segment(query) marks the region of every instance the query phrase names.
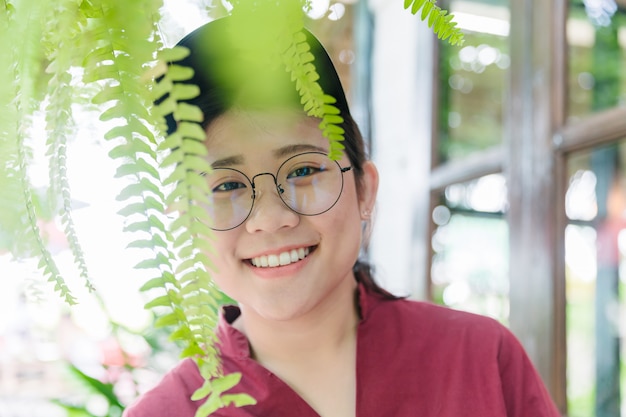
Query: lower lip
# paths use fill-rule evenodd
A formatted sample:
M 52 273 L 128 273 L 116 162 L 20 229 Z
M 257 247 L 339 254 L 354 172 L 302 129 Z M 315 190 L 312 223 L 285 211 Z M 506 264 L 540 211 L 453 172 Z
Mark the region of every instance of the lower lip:
M 286 278 L 292 276 L 301 270 L 308 262 L 313 253 L 311 252 L 308 256 L 303 259 L 293 263 L 287 265 L 274 267 L 256 267 L 248 262 L 249 269 L 250 268 L 254 274 L 263 279 L 275 279 Z

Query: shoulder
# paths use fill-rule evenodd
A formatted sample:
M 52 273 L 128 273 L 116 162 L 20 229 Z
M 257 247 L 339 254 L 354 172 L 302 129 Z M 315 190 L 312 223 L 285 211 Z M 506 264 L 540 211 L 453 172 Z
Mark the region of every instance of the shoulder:
M 559 415 L 540 377 L 518 339 L 507 327 L 494 319 L 425 302 L 401 299 L 397 300 L 376 299 L 370 299 L 361 324 L 360 337 L 363 344 L 363 369 L 367 369 L 373 385 L 377 379 L 402 382 L 391 395 L 406 392 L 406 398 L 419 398 L 420 404 L 427 409 L 437 406 L 449 411 L 448 415 L 482 415 L 489 410 L 504 410 L 500 415 L 515 416 L 555 416 Z M 380 357 L 393 357 L 394 361 L 380 361 Z M 460 409 L 456 404 L 461 404 L 466 408 Z M 423 381 L 428 381 L 427 387 L 423 385 Z M 472 414 L 471 410 L 479 410 Z
M 524 367 L 532 367 L 525 351 L 520 342 L 510 329 L 493 318 L 438 305 L 428 302 L 403 299 L 393 300 L 374 299 L 371 304 L 360 326 L 361 336 L 380 346 L 381 350 L 389 349 L 388 345 L 403 346 L 398 351 L 410 356 L 419 355 L 433 359 L 450 361 L 452 357 L 463 368 L 474 365 L 496 369 L 506 368 L 510 363 L 516 363 Z M 387 343 L 377 343 L 373 340 L 387 341 Z
M 190 359 L 185 359 L 163 376 L 160 382 L 154 387 L 142 395 L 132 404 L 125 411 L 123 417 L 153 417 L 177 415 L 182 416 L 193 416 L 198 405 L 193 401 L 190 398 L 194 391 L 202 385 L 202 378 L 194 361 Z
M 514 338 L 506 327 L 492 318 L 437 305 L 430 302 L 409 300 L 407 299 L 387 300 L 370 295 L 367 301 L 368 305 L 362 321 L 369 326 L 388 332 L 396 332 L 422 339 L 426 337 L 432 342 L 434 340 L 443 343 L 453 340 L 457 342 L 468 338 L 475 342 L 498 344 L 505 339 Z

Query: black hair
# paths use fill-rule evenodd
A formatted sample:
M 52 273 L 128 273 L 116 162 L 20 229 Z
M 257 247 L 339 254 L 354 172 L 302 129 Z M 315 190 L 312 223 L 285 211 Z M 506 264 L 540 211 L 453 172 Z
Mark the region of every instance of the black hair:
M 250 62 L 246 62 L 236 53 L 238 49 L 229 35 L 229 23 L 233 18 L 225 17 L 205 24 L 184 37 L 177 45 L 189 48 L 191 54 L 175 64 L 194 69 L 194 76 L 186 82 L 199 87 L 200 93 L 197 97 L 186 102 L 198 106 L 204 115 L 202 126 L 205 131 L 214 120 L 230 109 L 243 103 L 249 106 L 266 106 L 271 105 L 290 106 L 302 109 L 296 87 L 282 65 L 278 68 L 267 65 L 263 67 L 256 66 L 251 71 L 247 66 Z M 319 40 L 305 28 L 304 33 L 314 59 L 314 65 L 320 77 L 318 81 L 324 93 L 336 98 L 334 105 L 338 108 L 343 119 L 344 139 L 345 152 L 350 161 L 355 178 L 358 192 L 363 188 L 363 166 L 367 159 L 363 137 L 357 124 L 351 115 L 345 93 L 333 62 Z M 371 266 L 365 261 L 359 258 L 353 268 L 355 279 L 369 290 L 386 298 L 398 298 L 379 286 L 374 280 Z M 258 90 L 268 80 L 263 77 L 271 77 L 273 83 L 279 82 L 288 87 L 282 90 L 271 85 L 271 91 L 257 91 L 254 95 L 245 89 Z M 170 115 L 166 117 L 169 135 L 176 130 L 176 120 Z M 231 76 L 233 72 L 240 72 L 235 79 Z M 284 93 L 276 94 L 276 90 Z

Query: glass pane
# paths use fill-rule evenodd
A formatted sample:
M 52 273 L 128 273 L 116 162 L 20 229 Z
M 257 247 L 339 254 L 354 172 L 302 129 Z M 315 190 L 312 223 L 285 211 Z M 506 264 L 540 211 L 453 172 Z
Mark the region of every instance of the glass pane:
M 626 105 L 626 6 L 623 1 L 607 0 L 590 1 L 570 0 L 569 14 L 567 22 L 567 35 L 569 58 L 568 93 L 568 114 L 571 119 L 613 107 Z
M 431 276 L 432 282 L 432 295 L 435 302 L 455 308 L 493 317 L 502 322 L 507 324 L 509 314 L 508 281 L 508 227 L 503 215 L 507 208 L 505 179 L 501 174 L 486 176 L 471 182 L 449 186 L 441 196 L 440 203 L 433 211 L 432 216 L 436 229 L 432 238 L 433 255 Z
M 447 45 L 445 41 L 440 43 L 440 64 L 439 142 L 438 147 L 439 157 L 442 162 L 459 158 L 469 154 L 501 143 L 503 135 L 503 99 L 506 94 L 508 71 L 510 64 L 508 35 L 509 31 L 509 15 L 508 0 L 499 1 L 450 1 L 450 9 L 465 35 L 465 43 L 463 47 Z
M 624 395 L 623 346 L 621 342 L 625 330 L 622 318 L 624 310 L 624 284 L 626 280 L 626 186 L 626 140 L 613 145 L 574 154 L 568 160 L 569 185 L 566 196 L 566 211 L 568 222 L 565 232 L 567 339 L 568 352 L 567 365 L 569 417 L 596 417 L 624 415 L 620 399 Z

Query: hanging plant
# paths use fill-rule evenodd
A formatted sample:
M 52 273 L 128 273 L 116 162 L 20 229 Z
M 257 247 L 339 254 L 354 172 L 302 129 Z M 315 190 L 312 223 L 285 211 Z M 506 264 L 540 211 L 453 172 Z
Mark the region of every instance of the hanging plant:
M 128 247 L 151 249 L 153 255 L 140 261 L 135 268 L 151 270 L 153 277 L 140 288 L 150 297 L 146 307 L 158 315 L 155 325 L 172 327 L 171 339 L 181 345 L 181 356 L 194 358 L 206 383 L 193 395 L 194 400 L 205 399 L 196 416 L 206 416 L 229 403 L 241 406 L 255 401 L 246 394 L 222 394 L 237 384 L 241 374 L 221 375 L 214 331 L 218 316 L 218 301 L 222 296 L 211 280 L 211 221 L 202 206 L 210 191 L 201 174 L 211 170 L 206 158 L 205 133 L 199 124 L 203 116 L 198 108 L 183 102 L 200 94 L 196 86 L 184 83 L 193 76 L 191 69 L 176 64 L 190 52 L 182 47 L 165 48 L 158 29 L 163 3 L 159 0 L 7 0 L 0 2 L 0 77 L 13 83 L 0 83 L 0 204 L 0 233 L 7 236 L 8 248 L 16 257 L 37 256 L 41 272 L 68 305 L 78 302 L 59 271 L 39 229 L 39 203 L 28 176 L 33 146 L 45 146 L 49 165 L 49 204 L 59 217 L 79 274 L 88 290 L 94 290 L 72 217 L 70 188 L 67 173 L 67 149 L 75 134 L 73 104 L 80 101 L 91 103 L 101 109 L 100 120 L 111 127 L 103 137 L 112 145 L 109 156 L 119 164 L 115 176 L 127 182 L 116 198 L 125 205 L 119 213 L 127 219 L 124 230 L 136 237 Z M 343 147 L 342 119 L 334 98 L 323 91 L 303 29 L 305 12 L 310 6 L 310 0 L 251 1 L 232 0 L 233 38 L 254 64 L 281 63 L 294 81 L 305 112 L 320 119 L 320 128 L 330 144 L 330 158 L 340 158 Z M 404 7 L 428 22 L 438 37 L 454 45 L 462 43 L 462 34 L 445 10 L 440 9 L 434 0 L 404 0 Z M 41 112 L 45 114 L 46 138 L 32 137 L 32 120 Z M 172 113 L 179 128 L 166 136 L 165 116 Z

